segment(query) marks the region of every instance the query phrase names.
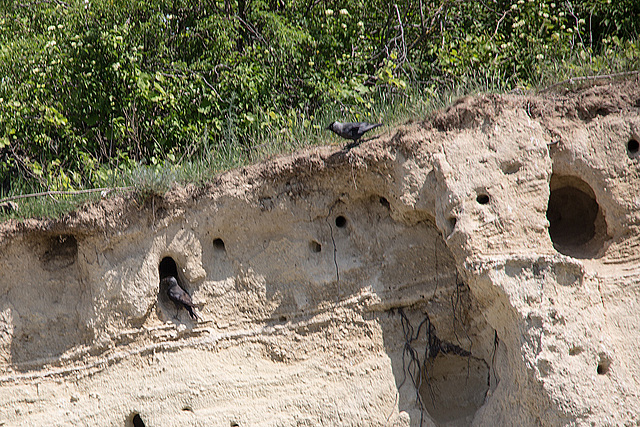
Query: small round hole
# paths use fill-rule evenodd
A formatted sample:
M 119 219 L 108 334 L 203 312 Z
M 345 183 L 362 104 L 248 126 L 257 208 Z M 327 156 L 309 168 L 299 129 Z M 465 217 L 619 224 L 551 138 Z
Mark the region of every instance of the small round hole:
M 388 200 L 384 197 L 380 197 L 379 201 L 381 205 L 388 209 L 390 209 L 390 204 Z
M 597 368 L 597 372 L 599 375 L 603 375 L 607 374 L 610 368 L 611 362 L 611 360 L 605 355 L 600 354 L 599 360 Z
M 287 321 L 287 317 L 285 315 L 281 315 L 279 318 L 279 319 L 281 322 L 285 322 Z
M 479 194 L 476 199 L 478 203 L 484 205 L 488 203 L 490 199 L 488 195 L 484 194 Z
M 339 216 L 335 218 L 335 223 L 337 227 L 342 228 L 346 226 L 347 220 L 344 216 Z
M 611 365 L 611 360 L 606 354 L 602 353 L 600 353 L 598 359 L 598 367 L 597 369 L 598 375 L 605 375 L 608 371 L 609 373 L 609 368 Z
M 640 147 L 640 145 L 638 141 L 634 139 L 631 139 L 628 141 L 627 148 L 630 153 L 637 153 Z
M 219 238 L 217 238 L 213 241 L 213 245 L 214 249 L 222 251 L 225 251 L 225 244 L 223 240 Z
M 312 252 L 317 253 L 321 252 L 321 244 L 318 242 L 314 240 L 313 239 L 310 243 L 310 248 Z

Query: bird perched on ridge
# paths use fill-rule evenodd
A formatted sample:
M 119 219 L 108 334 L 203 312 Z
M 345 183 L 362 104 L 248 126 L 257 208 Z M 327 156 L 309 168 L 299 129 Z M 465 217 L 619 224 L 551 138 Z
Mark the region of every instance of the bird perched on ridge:
M 172 276 L 167 276 L 161 280 L 161 285 L 167 286 L 167 294 L 170 300 L 174 302 L 178 310 L 181 307 L 185 308 L 189 313 L 192 319 L 196 320 L 198 317 L 193 309 L 195 307 L 190 296 L 178 283 L 176 278 Z
M 381 123 L 373 124 L 364 122 L 348 123 L 342 123 L 338 121 L 333 121 L 326 129 L 331 131 L 344 138 L 354 140 L 345 147 L 345 149 L 351 149 L 359 144 L 358 140 L 368 131 L 382 125 Z

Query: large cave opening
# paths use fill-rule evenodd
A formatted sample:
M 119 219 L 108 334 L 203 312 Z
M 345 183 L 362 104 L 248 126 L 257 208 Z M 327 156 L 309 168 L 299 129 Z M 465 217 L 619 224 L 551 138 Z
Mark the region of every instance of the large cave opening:
M 548 204 L 547 217 L 549 221 L 549 234 L 556 250 L 563 254 L 579 258 L 590 258 L 596 256 L 602 247 L 606 238 L 606 224 L 602 210 L 597 201 L 593 189 L 579 177 L 553 174 L 550 181 L 550 196 Z

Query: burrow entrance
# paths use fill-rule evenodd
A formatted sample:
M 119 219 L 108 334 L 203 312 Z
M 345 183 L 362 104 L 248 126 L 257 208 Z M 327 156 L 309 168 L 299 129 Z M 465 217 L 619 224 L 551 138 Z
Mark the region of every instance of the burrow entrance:
M 381 272 L 374 290 L 389 310 L 379 314 L 378 321 L 381 326 L 385 349 L 390 360 L 398 391 L 397 402 L 399 412 L 406 412 L 413 425 L 459 426 L 470 425 L 499 381 L 495 367 L 497 340 L 495 331 L 487 321 L 479 303 L 457 269 L 456 260 L 433 221 L 429 220 L 395 234 L 385 249 L 384 260 L 393 258 L 394 262 L 381 262 Z M 356 216 L 351 215 L 349 225 L 357 224 Z M 492 203 L 482 196 L 479 202 Z
M 594 258 L 602 248 L 607 238 L 606 223 L 603 213 L 596 199 L 593 189 L 583 180 L 574 176 L 560 175 L 553 173 L 550 182 L 550 196 L 548 205 L 547 216 L 550 224 L 549 233 L 555 248 L 561 253 L 578 258 Z
M 185 287 L 185 280 L 183 276 L 179 271 L 178 265 L 172 257 L 166 255 L 160 262 L 158 268 L 160 282 L 158 289 L 158 315 L 162 320 L 176 319 L 180 316 L 182 309 L 176 306 L 168 297 L 168 285 L 163 283 L 163 279 L 170 276 L 176 278 L 180 286 L 188 292 L 190 293 L 188 288 Z
M 42 268 L 47 271 L 57 271 L 68 267 L 72 265 L 77 261 L 78 247 L 78 242 L 74 235 L 55 235 L 47 237 L 43 237 L 38 246 L 39 258 L 42 264 Z
M 465 302 L 466 307 L 456 307 L 455 322 L 447 321 L 451 314 L 450 308 L 427 302 L 426 305 L 402 308 L 392 311 L 382 324 L 385 339 L 394 351 L 389 351 L 399 392 L 399 409 L 410 414 L 412 425 L 461 426 L 470 425 L 481 407 L 485 404 L 489 392 L 495 390 L 498 383 L 493 363 L 498 342 L 494 331 L 485 323 L 481 313 L 475 311 L 474 304 Z M 444 322 L 440 331 L 435 325 L 427 311 L 429 307 L 434 318 Z M 399 323 L 403 334 L 399 337 L 389 329 Z M 404 342 L 399 344 L 398 337 Z
M 177 265 L 174 260 L 170 257 L 164 257 L 161 261 L 158 268 L 159 270 L 159 276 L 161 281 L 164 278 L 169 276 L 178 277 L 178 270 Z
M 459 425 L 470 424 L 479 408 L 483 405 L 490 386 L 489 373 L 489 365 L 484 360 L 472 357 L 468 354 L 457 354 L 453 351 L 447 354 L 441 353 L 425 363 L 425 375 L 427 380 L 422 383 L 419 391 L 423 398 L 425 407 L 432 419 L 439 425 L 445 425 L 454 424 Z

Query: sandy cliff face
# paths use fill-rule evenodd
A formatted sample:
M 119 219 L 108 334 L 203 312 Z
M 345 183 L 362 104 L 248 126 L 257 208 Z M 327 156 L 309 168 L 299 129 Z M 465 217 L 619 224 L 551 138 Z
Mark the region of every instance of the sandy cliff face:
M 54 222 L 6 222 L 0 226 L 0 422 L 9 425 L 283 426 L 308 425 L 609 425 L 640 423 L 640 202 L 640 86 L 636 80 L 597 86 L 564 95 L 533 96 L 489 95 L 465 98 L 427 120 L 391 130 L 347 153 L 334 146 L 317 148 L 224 174 L 206 188 L 181 188 L 144 201 L 127 198 L 108 199 Z M 198 306 L 199 322 L 174 306 L 158 283 L 173 267 Z

